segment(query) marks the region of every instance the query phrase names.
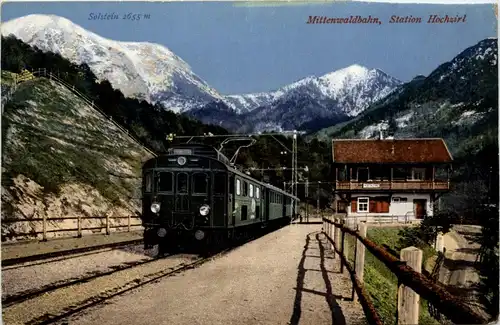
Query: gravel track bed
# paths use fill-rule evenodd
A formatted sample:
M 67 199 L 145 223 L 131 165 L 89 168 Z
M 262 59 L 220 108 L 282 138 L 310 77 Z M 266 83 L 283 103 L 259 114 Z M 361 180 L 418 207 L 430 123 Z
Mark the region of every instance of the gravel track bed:
M 106 304 L 92 307 L 57 324 L 106 324 L 137 325 L 161 324 L 192 325 L 196 324 L 225 325 L 235 324 L 242 325 L 258 324 L 325 325 L 352 325 L 365 324 L 366 320 L 357 298 L 350 300 L 352 286 L 347 272 L 340 274 L 339 258 L 334 259 L 325 237 L 320 233 L 321 225 L 291 225 L 237 248 L 226 255 L 193 269 L 185 271 L 176 276 L 149 284 L 108 300 Z
M 104 249 L 97 252 L 83 253 L 68 257 L 56 258 L 49 261 L 25 263 L 25 265 L 8 267 L 2 269 L 2 300 L 10 296 L 22 294 L 39 290 L 43 288 L 66 283 L 79 279 L 113 270 L 117 268 L 130 264 L 153 259 L 156 253 L 156 249 L 144 251 L 143 245 L 128 245 L 130 246 L 108 249 Z
M 7 325 L 16 324 L 35 323 L 44 319 L 45 315 L 59 315 L 71 307 L 72 308 L 79 306 L 98 297 L 102 297 L 112 293 L 119 289 L 133 285 L 142 281 L 149 276 L 187 264 L 191 263 L 200 257 L 195 255 L 181 254 L 162 259 L 156 260 L 149 263 L 94 279 L 90 281 L 66 287 L 20 303 L 15 305 L 3 308 L 3 320 Z

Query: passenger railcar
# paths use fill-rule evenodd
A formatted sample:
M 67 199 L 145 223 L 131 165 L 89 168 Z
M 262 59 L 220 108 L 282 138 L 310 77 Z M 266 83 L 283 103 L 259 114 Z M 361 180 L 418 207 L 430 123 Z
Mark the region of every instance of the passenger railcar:
M 186 241 L 202 244 L 215 244 L 248 235 L 266 227 L 283 225 L 289 223 L 293 216 L 293 203 L 297 204 L 299 199 L 274 186 L 259 181 L 231 166 L 229 159 L 216 149 L 205 145 L 186 144 L 170 148 L 167 154 L 150 159 L 143 165 L 142 208 L 142 221 L 144 228 L 144 243 L 147 248 L 160 243 L 160 250 L 164 252 L 170 247 Z

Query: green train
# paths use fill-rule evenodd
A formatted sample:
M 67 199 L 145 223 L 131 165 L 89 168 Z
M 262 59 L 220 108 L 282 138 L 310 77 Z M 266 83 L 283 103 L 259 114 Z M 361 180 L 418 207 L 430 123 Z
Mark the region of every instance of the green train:
M 249 236 L 266 228 L 283 226 L 294 218 L 294 205 L 298 205 L 299 199 L 276 187 L 257 180 L 233 167 L 226 156 L 213 147 L 200 144 L 185 144 L 171 147 L 166 154 L 151 159 L 145 162 L 142 168 L 142 223 L 144 227 L 144 244 L 147 249 L 158 243 L 161 253 L 168 251 L 173 247 L 188 242 L 201 246 L 216 245 L 231 240 Z

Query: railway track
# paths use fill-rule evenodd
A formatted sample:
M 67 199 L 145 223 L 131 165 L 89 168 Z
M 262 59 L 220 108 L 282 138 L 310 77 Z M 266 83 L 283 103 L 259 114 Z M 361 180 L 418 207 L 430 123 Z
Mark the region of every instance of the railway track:
M 135 244 L 139 244 L 144 241 L 141 239 L 136 239 L 127 241 L 115 243 L 111 243 L 89 247 L 84 247 L 61 251 L 47 253 L 27 256 L 2 260 L 2 268 L 10 267 L 14 266 L 19 267 L 23 267 L 25 263 L 34 262 L 39 262 L 39 264 L 43 264 L 45 262 L 50 263 L 54 260 L 46 261 L 47 260 L 57 258 L 61 258 L 57 260 L 62 260 L 77 257 L 76 254 L 85 253 L 90 252 L 91 255 L 94 251 L 96 251 L 108 248 L 116 248 Z M 35 264 L 25 265 L 30 266 Z
M 80 278 L 66 280 L 62 282 L 44 286 L 35 290 L 29 290 L 8 296 L 2 300 L 2 306 L 7 307 L 20 303 L 27 300 L 35 298 L 44 294 L 48 293 L 67 287 L 91 281 L 95 279 L 139 266 L 148 264 L 156 261 L 158 258 L 153 258 L 149 260 L 134 262 L 127 262 L 117 266 L 113 267 L 113 270 L 100 272 Z M 53 262 L 56 261 L 47 261 L 42 264 Z M 79 255 L 72 258 L 80 257 L 84 255 Z M 102 253 L 103 251 L 97 252 Z
M 62 308 L 57 307 L 57 312 L 50 312 L 46 310 L 37 310 L 35 318 L 23 321 L 22 323 L 37 324 L 52 324 L 73 316 L 89 308 L 97 306 L 115 297 L 149 284 L 199 266 L 214 259 L 225 255 L 234 249 L 259 237 L 258 236 L 240 240 L 217 250 L 203 254 L 191 254 L 195 260 L 187 263 L 181 263 L 171 266 L 160 267 L 154 263 L 161 263 L 161 260 L 175 259 L 184 254 L 174 254 L 159 258 L 152 258 L 148 260 L 122 264 L 114 269 L 84 277 L 50 285 L 34 290 L 26 291 L 6 297 L 2 302 L 4 319 L 7 313 L 11 313 L 10 317 L 16 317 L 21 310 L 31 309 L 30 305 L 45 305 L 50 296 L 54 297 L 63 296 L 67 292 L 77 292 L 93 286 L 96 294 L 88 295 L 87 299 L 74 303 L 70 303 Z M 122 284 L 107 290 L 99 288 L 99 282 L 106 278 L 123 278 L 127 271 L 141 275 L 132 277 L 125 276 L 126 280 Z M 148 264 L 152 264 L 148 272 Z M 150 272 L 155 268 L 157 272 Z M 146 266 L 145 270 L 139 269 Z M 134 271 L 134 267 L 140 271 Z
M 78 314 L 88 309 L 104 303 L 113 298 L 124 294 L 128 292 L 171 276 L 175 275 L 184 271 L 198 267 L 214 259 L 225 255 L 235 248 L 234 246 L 230 247 L 205 257 L 197 257 L 195 261 L 184 265 L 177 266 L 172 269 L 165 269 L 155 273 L 146 275 L 139 279 L 135 279 L 127 283 L 119 288 L 107 291 L 97 296 L 92 297 L 75 306 L 67 307 L 62 313 L 55 315 L 45 315 L 39 318 L 34 319 L 29 322 L 31 324 L 45 325 L 46 324 L 53 324 Z

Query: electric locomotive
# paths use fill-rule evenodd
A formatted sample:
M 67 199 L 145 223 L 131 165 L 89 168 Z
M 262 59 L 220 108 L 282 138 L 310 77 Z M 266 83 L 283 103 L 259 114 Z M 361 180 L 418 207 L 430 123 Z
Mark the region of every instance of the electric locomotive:
M 151 159 L 144 163 L 142 173 L 143 180 L 142 189 L 142 223 L 144 227 L 144 244 L 147 249 L 158 243 L 162 253 L 175 246 L 193 243 L 206 246 L 249 235 L 266 227 L 284 225 L 290 222 L 293 217 L 293 206 L 299 199 L 272 185 L 263 183 L 236 169 L 221 152 L 210 146 L 199 144 L 185 144 L 171 147 L 167 153 Z

